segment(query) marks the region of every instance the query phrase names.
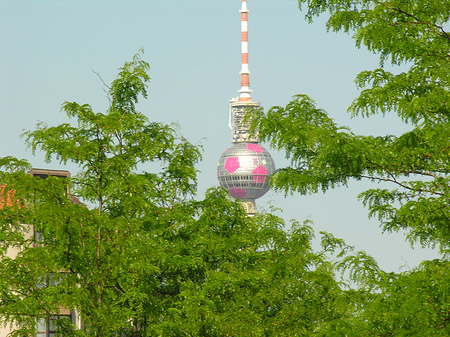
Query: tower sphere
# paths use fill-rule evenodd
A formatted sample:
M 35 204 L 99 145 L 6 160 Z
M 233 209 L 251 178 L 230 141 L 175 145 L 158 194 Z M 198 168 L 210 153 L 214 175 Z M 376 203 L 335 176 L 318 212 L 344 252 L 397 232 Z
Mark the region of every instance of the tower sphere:
M 261 146 L 257 143 L 243 142 L 235 143 L 222 154 L 219 160 L 217 170 L 217 175 L 220 185 L 229 191 L 230 194 L 235 198 L 252 201 L 264 195 L 269 189 L 269 181 L 268 177 L 275 171 L 275 164 L 270 154 Z

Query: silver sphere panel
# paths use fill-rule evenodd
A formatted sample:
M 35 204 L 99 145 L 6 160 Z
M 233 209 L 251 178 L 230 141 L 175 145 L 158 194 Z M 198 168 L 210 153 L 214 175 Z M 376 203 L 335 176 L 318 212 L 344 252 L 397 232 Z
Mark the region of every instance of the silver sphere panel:
M 217 175 L 220 185 L 229 191 L 234 198 L 252 200 L 262 197 L 269 189 L 269 183 L 268 178 L 275 170 L 275 165 L 273 160 L 269 153 L 257 143 L 235 143 L 223 153 L 219 160 L 217 171 Z

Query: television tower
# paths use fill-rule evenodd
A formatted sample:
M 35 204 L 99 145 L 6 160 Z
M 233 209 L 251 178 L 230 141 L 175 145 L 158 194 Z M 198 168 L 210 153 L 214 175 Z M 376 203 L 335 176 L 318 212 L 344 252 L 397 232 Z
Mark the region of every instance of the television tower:
M 249 79 L 248 52 L 248 13 L 247 0 L 242 0 L 241 15 L 241 42 L 242 64 L 240 73 L 241 81 L 239 93 L 239 97 L 230 99 L 229 124 L 232 131 L 232 144 L 221 156 L 218 163 L 217 174 L 220 185 L 228 190 L 232 197 L 236 198 L 241 200 L 248 214 L 253 215 L 257 213 L 256 210 L 255 200 L 263 196 L 269 189 L 269 183 L 268 178 L 275 170 L 275 165 L 271 156 L 259 143 L 258 134 L 250 134 L 249 123 L 244 121 L 246 114 L 249 109 L 256 109 L 260 107 L 260 103 L 252 101 Z

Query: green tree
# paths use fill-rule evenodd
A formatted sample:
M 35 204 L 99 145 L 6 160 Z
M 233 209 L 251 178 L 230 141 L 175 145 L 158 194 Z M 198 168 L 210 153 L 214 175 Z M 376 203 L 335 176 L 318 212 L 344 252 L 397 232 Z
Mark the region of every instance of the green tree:
M 152 321 L 147 332 L 149 336 L 318 336 L 324 324 L 331 321 L 341 321 L 352 315 L 352 306 L 345 300 L 348 296 L 335 279 L 334 267 L 323 252 L 313 252 L 311 245 L 313 230 L 308 224 L 293 223 L 290 231 L 285 231 L 286 225 L 282 219 L 272 214 L 265 214 L 252 218 L 247 217 L 240 204 L 230 199 L 226 191 L 213 189 L 208 192 L 204 200 L 197 202 L 193 205 L 198 215 L 195 219 L 184 212 L 176 217 L 177 227 L 164 226 L 160 228 L 161 234 L 157 236 L 167 253 L 159 265 L 161 271 L 159 285 L 153 296 L 165 296 L 166 302 L 160 316 L 151 316 Z M 332 248 L 334 239 L 328 239 L 324 246 Z
M 174 132 L 170 126 L 150 121 L 135 108 L 139 97 L 147 95 L 148 65 L 139 54 L 121 68 L 118 76 L 109 88 L 111 106 L 106 113 L 95 113 L 89 105 L 65 102 L 62 109 L 77 123 L 52 126 L 39 124 L 36 130 L 26 133 L 27 142 L 34 150 L 43 149 L 49 162 L 55 157 L 61 164 L 72 163 L 79 167 L 79 173 L 67 179 L 52 177 L 40 179 L 28 175 L 29 163 L 11 157 L 1 158 L 0 185 L 0 323 L 15 323 L 14 336 L 33 335 L 38 320 L 55 316 L 62 309 L 77 310 L 84 326 L 78 331 L 65 319 L 55 320 L 62 336 L 319 336 L 326 323 L 345 321 L 354 310 L 347 300 L 348 295 L 334 278 L 335 270 L 325 254 L 339 242 L 325 235 L 324 252 L 312 252 L 312 229 L 306 224 L 293 223 L 288 233 L 283 219 L 267 213 L 249 219 L 239 203 L 231 200 L 225 190 L 210 190 L 202 201 L 195 200 L 196 171 L 195 164 L 200 158 L 199 150 Z M 8 255 L 14 247 L 18 250 L 16 256 Z M 33 236 L 30 224 L 39 235 Z
M 354 134 L 349 128 L 338 125 L 307 95 L 297 95 L 284 107 L 273 107 L 265 114 L 261 110 L 253 114 L 252 127 L 258 130 L 261 139 L 269 142 L 275 148 L 285 152 L 291 164 L 277 171 L 272 178 L 273 187 L 286 193 L 298 192 L 306 194 L 346 185 L 351 179 L 384 182 L 386 187 L 369 189 L 359 195 L 370 215 L 378 218 L 384 231 L 406 231 L 409 242 L 441 248 L 442 258 L 432 261 L 424 261 L 418 268 L 399 274 L 383 272 L 372 258 L 363 253 L 348 256 L 338 264 L 343 271 L 347 270 L 358 288 L 351 301 L 357 308 L 354 316 L 337 324 L 327 324 L 327 335 L 358 336 L 364 335 L 387 336 L 446 336 L 450 334 L 449 284 L 450 202 L 449 180 L 450 164 L 449 84 L 450 54 L 450 37 L 447 31 L 450 12 L 450 2 L 441 0 L 387 1 L 371 0 L 348 1 L 344 0 L 299 0 L 300 8 L 305 7 L 307 20 L 312 21 L 315 16 L 328 13 L 327 28 L 333 31 L 352 32 L 357 47 L 363 46 L 381 57 L 378 69 L 362 71 L 356 78 L 356 84 L 362 91 L 347 110 L 355 117 L 369 117 L 374 114 L 396 114 L 411 129 L 399 136 L 387 135 L 378 137 Z M 385 70 L 385 63 L 389 61 L 397 72 Z
M 223 190 L 219 193 L 213 191 L 203 202 L 204 211 L 192 229 L 193 236 L 189 245 L 204 266 L 204 276 L 201 282 L 194 281 L 183 282 L 179 307 L 179 323 L 184 334 L 178 333 L 173 336 L 317 336 L 325 322 L 344 320 L 352 310 L 344 300 L 346 295 L 335 279 L 333 266 L 327 259 L 323 252 L 313 252 L 311 245 L 313 234 L 312 228 L 307 224 L 292 222 L 289 231 L 285 230 L 286 225 L 282 219 L 272 214 L 264 214 L 253 218 L 243 217 L 241 206 L 227 200 Z
M 89 105 L 67 102 L 61 106 L 69 118 L 75 118 L 78 125 L 64 124 L 52 127 L 39 123 L 37 130 L 26 133 L 27 141 L 34 151 L 39 148 L 45 152 L 48 162 L 54 157 L 61 163 L 73 162 L 81 171 L 70 180 L 52 179 L 34 179 L 18 169 L 13 172 L 1 172 L 1 179 L 6 195 L 11 189 L 19 202 L 2 209 L 2 256 L 0 270 L 1 278 L 0 285 L 1 293 L 0 312 L 4 321 L 15 322 L 21 327 L 15 334 L 22 335 L 34 329 L 37 318 L 55 315 L 60 307 L 79 310 L 87 334 L 91 336 L 109 336 L 129 326 L 136 332 L 144 321 L 148 292 L 143 279 L 154 277 L 159 265 L 149 263 L 147 256 L 157 256 L 163 252 L 155 248 L 155 239 L 146 229 L 152 218 L 157 220 L 161 213 L 168 216 L 177 209 L 176 205 L 192 197 L 195 190 L 196 174 L 195 164 L 200 158 L 200 150 L 178 136 L 170 126 L 150 121 L 135 109 L 140 95 L 147 97 L 148 65 L 138 54 L 121 68 L 118 77 L 109 88 L 110 106 L 106 114 L 95 113 Z M 1 165 L 8 168 L 24 166 L 13 158 L 3 158 Z M 6 251 L 14 246 L 21 249 L 16 258 L 6 258 Z M 29 233 L 28 226 L 22 224 L 33 224 L 35 232 L 41 233 L 38 243 Z M 45 284 L 50 275 L 55 275 L 57 285 L 48 288 Z M 87 207 L 67 197 L 67 190 L 74 196 L 82 199 Z M 147 172 L 138 172 L 138 167 L 146 167 Z M 154 174 L 148 163 L 155 163 Z
M 307 18 L 311 20 L 316 15 L 329 11 L 328 30 L 353 32 L 357 47 L 363 46 L 380 55 L 380 68 L 361 72 L 356 79 L 356 84 L 363 90 L 348 109 L 353 116 L 369 116 L 375 114 L 396 113 L 403 121 L 411 126 L 411 130 L 399 136 L 388 135 L 379 137 L 357 135 L 347 128 L 339 126 L 306 95 L 297 95 L 286 107 L 272 107 L 265 116 L 260 110 L 254 121 L 263 140 L 269 141 L 274 148 L 284 150 L 291 163 L 289 167 L 278 170 L 272 180 L 274 188 L 288 192 L 313 193 L 346 184 L 350 179 L 390 182 L 394 185 L 393 189 L 370 189 L 359 196 L 369 209 L 371 216 L 378 216 L 385 231 L 407 230 L 410 243 L 419 242 L 424 245 L 437 245 L 444 251 L 448 251 L 450 239 L 449 160 L 450 138 L 449 115 L 450 36 L 445 30 L 450 14 L 450 3 L 441 0 L 389 1 L 365 0 L 356 1 L 338 0 L 305 0 L 298 3 L 307 5 Z M 403 65 L 407 70 L 394 74 L 384 69 L 383 64 L 389 60 L 394 65 Z

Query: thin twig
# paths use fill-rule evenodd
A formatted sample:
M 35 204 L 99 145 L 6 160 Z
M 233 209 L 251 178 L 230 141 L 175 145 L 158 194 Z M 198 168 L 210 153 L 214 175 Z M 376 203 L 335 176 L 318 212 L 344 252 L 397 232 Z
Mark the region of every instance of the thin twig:
M 103 84 L 108 90 L 103 90 L 105 93 L 108 100 L 111 106 L 112 102 L 112 101 L 108 91 L 112 88 L 111 87 L 107 85 L 99 73 L 100 72 L 94 71 L 96 70 L 91 69 L 92 72 L 97 75 L 97 76 L 101 81 Z

